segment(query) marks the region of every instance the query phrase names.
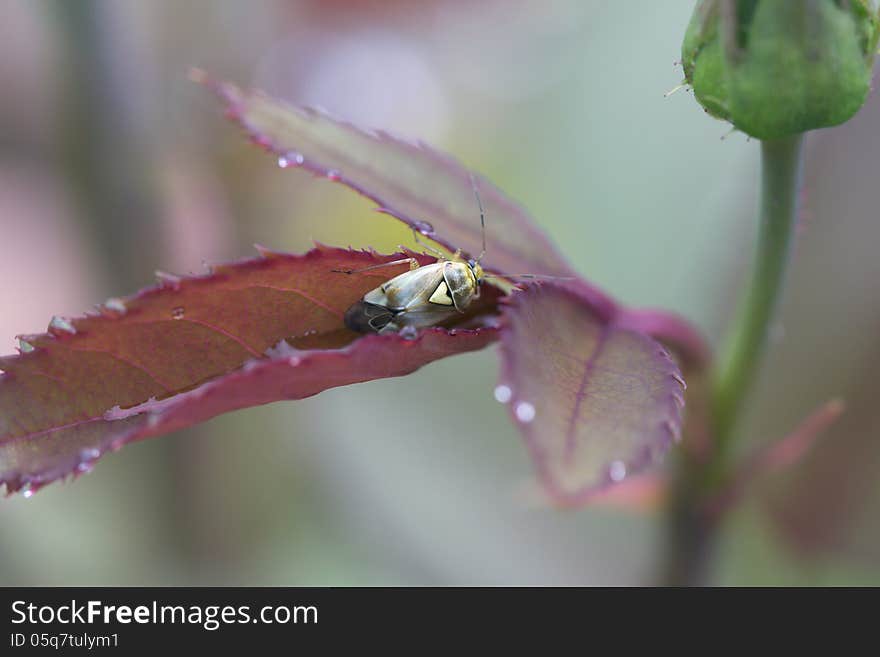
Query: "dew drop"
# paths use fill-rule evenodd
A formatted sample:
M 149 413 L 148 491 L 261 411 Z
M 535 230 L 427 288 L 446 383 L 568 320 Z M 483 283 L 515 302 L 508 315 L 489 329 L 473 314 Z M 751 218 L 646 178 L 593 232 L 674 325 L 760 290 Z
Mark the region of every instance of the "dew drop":
M 85 448 L 80 451 L 79 455 L 81 460 L 86 461 L 92 461 L 100 457 L 101 453 L 97 448 Z
M 512 399 L 513 394 L 512 390 L 509 386 L 501 384 L 497 386 L 494 390 L 494 397 L 499 403 L 506 404 Z
M 18 339 L 19 345 L 19 349 L 20 353 L 29 353 L 35 350 L 34 346 L 28 342 L 20 338 Z
M 531 403 L 523 401 L 518 403 L 515 408 L 515 413 L 516 417 L 520 422 L 529 423 L 534 420 L 536 413 L 535 407 Z
M 185 309 L 181 306 L 177 306 L 172 309 L 171 314 L 172 319 L 176 320 L 180 320 L 184 318 L 185 314 Z
M 108 298 L 104 303 L 103 307 L 108 310 L 118 313 L 123 314 L 126 312 L 126 307 L 123 300 L 119 298 Z
M 28 499 L 32 497 L 34 493 L 34 490 L 30 487 L 29 483 L 22 491 L 22 496 L 26 499 Z
M 278 156 L 278 165 L 280 168 L 297 167 L 304 165 L 305 158 L 302 154 L 295 152 L 289 152 Z
M 418 330 L 413 326 L 405 326 L 400 329 L 399 334 L 404 340 L 414 340 L 418 335 Z
M 58 331 L 70 334 L 76 334 L 76 330 L 69 320 L 59 316 L 53 316 L 49 324 L 49 329 L 53 331 Z
M 288 364 L 292 367 L 296 367 L 301 363 L 301 359 L 299 357 L 293 356 L 288 359 Z
M 93 469 L 93 463 L 89 462 L 80 462 L 76 467 L 77 473 L 83 474 L 90 473 Z
M 609 467 L 609 475 L 612 481 L 619 482 L 625 478 L 627 474 L 627 468 L 624 462 L 619 460 L 616 460 L 611 463 Z
M 423 235 L 432 235 L 435 231 L 433 225 L 427 222 L 423 221 L 414 221 L 413 227 Z
M 341 179 L 341 175 L 339 171 L 333 170 L 329 170 L 326 174 L 326 178 L 331 181 L 337 182 Z

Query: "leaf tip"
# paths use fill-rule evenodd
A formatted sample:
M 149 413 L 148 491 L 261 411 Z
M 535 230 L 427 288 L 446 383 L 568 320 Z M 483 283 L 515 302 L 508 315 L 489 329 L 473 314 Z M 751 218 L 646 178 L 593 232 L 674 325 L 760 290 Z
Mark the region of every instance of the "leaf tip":
M 258 243 L 254 243 L 253 247 L 261 258 L 268 259 L 276 258 L 281 256 L 282 253 L 265 246 Z

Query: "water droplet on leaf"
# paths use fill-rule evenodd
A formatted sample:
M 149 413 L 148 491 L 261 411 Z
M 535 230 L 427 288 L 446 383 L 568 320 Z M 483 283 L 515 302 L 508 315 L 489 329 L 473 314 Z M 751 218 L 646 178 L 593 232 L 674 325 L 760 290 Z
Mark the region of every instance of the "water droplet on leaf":
M 122 299 L 118 298 L 109 298 L 104 302 L 103 307 L 108 310 L 118 313 L 123 314 L 126 312 L 126 307 Z
M 303 166 L 305 159 L 303 155 L 297 152 L 289 152 L 278 156 L 278 166 L 281 168 L 296 167 Z
M 609 467 L 609 476 L 613 482 L 620 482 L 627 476 L 627 469 L 626 465 L 623 461 L 617 460 L 611 463 Z
M 49 324 L 49 330 L 55 332 L 61 332 L 71 334 L 76 334 L 76 329 L 69 320 L 59 316 L 53 316 Z
M 506 385 L 498 385 L 494 390 L 494 396 L 497 401 L 503 404 L 507 404 L 511 399 L 513 395 L 512 389 Z
M 183 319 L 185 314 L 185 310 L 183 306 L 179 306 L 173 308 L 171 312 L 171 317 L 175 320 L 179 320 Z
M 414 221 L 413 227 L 423 235 L 430 235 L 434 233 L 434 229 L 433 225 L 427 222 L 423 221 Z
M 536 413 L 536 409 L 531 403 L 523 401 L 518 403 L 515 408 L 515 416 L 520 422 L 529 423 L 534 420 Z
M 399 334 L 403 339 L 408 340 L 414 340 L 418 335 L 418 331 L 415 327 L 411 326 L 404 326 L 399 332 Z
M 94 460 L 100 457 L 100 450 L 96 448 L 85 448 L 80 451 L 79 455 L 81 459 L 85 461 Z

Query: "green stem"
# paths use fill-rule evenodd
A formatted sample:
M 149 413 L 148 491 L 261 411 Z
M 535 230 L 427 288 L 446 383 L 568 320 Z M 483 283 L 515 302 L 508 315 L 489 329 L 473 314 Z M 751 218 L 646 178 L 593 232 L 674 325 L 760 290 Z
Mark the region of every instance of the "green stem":
M 713 451 L 713 469 L 710 473 L 715 484 L 724 473 L 732 439 L 744 400 L 757 372 L 783 284 L 796 225 L 801 173 L 801 155 L 803 134 L 785 139 L 762 142 L 762 177 L 758 245 L 748 290 L 733 325 L 733 330 L 716 366 L 712 397 Z
M 762 177 L 758 243 L 748 288 L 738 309 L 728 341 L 717 362 L 711 386 L 710 444 L 705 454 L 689 454 L 683 460 L 673 492 L 669 532 L 666 578 L 667 584 L 690 585 L 704 583 L 721 520 L 707 509 L 707 503 L 730 476 L 730 451 L 743 403 L 759 367 L 776 306 L 782 290 L 796 224 L 801 172 L 802 134 L 789 138 L 762 142 Z

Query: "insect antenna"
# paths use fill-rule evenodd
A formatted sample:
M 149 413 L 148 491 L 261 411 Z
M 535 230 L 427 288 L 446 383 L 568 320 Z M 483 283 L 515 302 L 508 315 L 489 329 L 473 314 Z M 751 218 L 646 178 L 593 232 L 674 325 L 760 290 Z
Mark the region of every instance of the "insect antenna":
M 469 173 L 471 184 L 478 206 L 480 214 L 482 245 L 482 250 L 479 256 L 475 261 L 478 264 L 484 256 L 486 252 L 486 239 L 485 214 L 478 188 L 477 180 L 473 173 Z M 559 280 L 573 280 L 577 277 L 569 276 L 542 275 L 534 274 L 488 274 L 484 273 L 481 278 L 523 278 L 536 279 Z
M 538 274 L 484 274 L 483 278 L 522 278 L 548 280 L 575 280 L 577 277 L 572 276 L 542 275 Z
M 469 173 L 470 180 L 472 187 L 478 206 L 480 214 L 482 245 L 482 250 L 479 256 L 476 260 L 478 264 L 486 253 L 486 240 L 485 215 L 478 189 L 476 178 L 473 173 Z

